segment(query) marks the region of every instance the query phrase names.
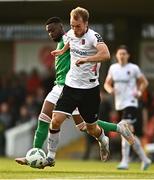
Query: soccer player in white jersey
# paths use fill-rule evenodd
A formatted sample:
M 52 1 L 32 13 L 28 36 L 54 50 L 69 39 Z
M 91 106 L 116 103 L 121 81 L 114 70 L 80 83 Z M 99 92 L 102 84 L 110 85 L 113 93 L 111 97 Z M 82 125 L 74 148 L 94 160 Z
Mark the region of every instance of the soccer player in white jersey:
M 33 147 L 38 148 L 42 148 L 43 144 L 47 137 L 48 133 L 49 126 L 52 116 L 52 112 L 57 101 L 61 93 L 65 83 L 65 78 L 68 71 L 70 67 L 70 51 L 66 51 L 63 55 L 59 56 L 56 57 L 55 66 L 56 76 L 55 85 L 52 90 L 47 96 L 44 101 L 41 112 L 38 119 L 38 125 L 35 134 L 33 143 Z M 47 20 L 46 25 L 46 29 L 48 33 L 50 38 L 54 41 L 58 43 L 57 45 L 57 49 L 61 49 L 64 47 L 65 41 L 65 35 L 61 19 L 57 17 L 52 17 Z M 132 134 L 128 128 L 127 124 L 116 124 L 105 122 L 101 120 L 98 120 L 97 123 L 99 126 L 103 128 L 106 132 L 113 131 L 117 132 L 124 136 L 131 145 L 134 142 L 134 138 Z M 57 143 L 59 132 L 56 132 L 48 141 L 48 153 L 49 155 L 43 166 L 39 168 L 43 168 L 47 166 L 54 166 L 56 153 L 55 153 L 57 145 L 55 147 L 54 145 L 56 140 Z M 85 124 L 82 119 L 77 110 L 75 110 L 73 114 L 73 118 L 77 127 L 82 131 L 85 130 L 86 132 L 85 125 Z M 25 157 L 19 157 L 15 159 L 17 163 L 18 163 L 22 165 L 28 165 L 27 161 Z
M 111 65 L 109 69 L 108 74 L 105 81 L 104 87 L 108 93 L 114 95 L 115 101 L 115 108 L 121 115 L 121 122 L 126 121 L 127 121 L 134 130 L 133 125 L 136 122 L 137 118 L 138 98 L 142 97 L 141 96 L 148 84 L 148 82 L 144 75 L 141 72 L 140 68 L 136 65 L 128 62 L 130 56 L 129 53 L 127 46 L 123 45 L 122 45 L 117 49 L 116 54 L 117 63 Z M 137 154 L 141 160 L 142 161 L 141 168 L 143 170 L 147 169 L 151 163 L 151 160 L 146 156 L 139 139 L 135 135 L 135 143 L 132 145 L 133 149 Z M 128 169 L 129 159 L 130 146 L 123 137 L 122 139 L 122 158 L 121 162 L 118 167 L 118 169 Z
M 106 160 L 109 154 L 108 141 L 108 137 L 104 136 L 104 131 L 96 124 L 99 104 L 100 100 L 99 81 L 98 81 L 100 62 L 110 59 L 110 54 L 107 46 L 103 41 L 101 36 L 96 32 L 88 28 L 88 24 L 89 14 L 87 10 L 78 6 L 77 8 L 72 10 L 70 14 L 70 20 L 71 30 L 67 33 L 70 51 L 71 61 L 70 69 L 66 76 L 65 85 L 61 96 L 58 101 L 53 114 L 50 127 L 50 132 L 54 132 L 56 133 L 50 133 L 51 138 L 56 135 L 59 130 L 61 125 L 66 118 L 72 114 L 73 110 L 77 107 L 81 115 L 86 123 L 87 132 L 98 140 L 100 147 L 100 154 L 102 160 Z M 60 50 L 61 51 L 53 52 L 54 55 L 60 55 L 60 52 L 64 52 Z M 57 139 L 57 144 L 54 145 L 56 146 L 59 144 Z

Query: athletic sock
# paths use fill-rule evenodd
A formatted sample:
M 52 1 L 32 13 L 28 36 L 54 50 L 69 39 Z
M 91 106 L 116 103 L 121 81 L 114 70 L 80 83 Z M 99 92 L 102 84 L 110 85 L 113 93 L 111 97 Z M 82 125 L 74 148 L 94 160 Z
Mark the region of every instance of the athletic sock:
M 104 129 L 105 132 L 109 132 L 112 131 L 116 132 L 117 130 L 117 124 L 107 122 L 99 120 L 98 119 L 97 123 L 100 127 Z
M 33 143 L 33 147 L 38 148 L 42 148 L 43 145 L 48 135 L 49 123 L 50 122 L 41 121 L 43 120 L 38 120 L 38 122 L 37 129 L 36 129 L 34 138 Z
M 130 144 L 125 140 L 126 139 L 122 137 L 122 148 L 121 146 L 122 150 L 122 158 L 121 162 L 125 164 L 128 164 L 129 162 L 130 146 Z
M 51 130 L 50 128 L 49 133 L 48 140 L 48 144 L 47 149 L 48 147 L 48 152 L 47 156 L 53 159 L 55 159 L 56 153 L 58 146 L 59 140 L 60 130 L 58 129 L 53 129 Z
M 139 138 L 135 136 L 135 142 L 132 147 L 133 147 L 134 150 L 137 154 L 141 160 L 141 161 L 146 162 L 148 161 L 148 158 L 145 153 L 141 145 Z

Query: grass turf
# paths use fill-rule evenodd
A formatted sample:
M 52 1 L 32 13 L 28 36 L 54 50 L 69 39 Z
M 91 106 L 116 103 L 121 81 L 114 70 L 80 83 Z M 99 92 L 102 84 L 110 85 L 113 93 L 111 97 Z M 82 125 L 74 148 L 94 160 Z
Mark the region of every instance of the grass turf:
M 56 162 L 56 166 L 54 167 L 48 167 L 43 170 L 42 170 L 31 168 L 27 166 L 23 166 L 16 163 L 13 159 L 1 158 L 0 159 L 0 179 L 38 179 L 36 180 L 45 179 L 64 179 L 62 180 L 69 179 L 94 179 L 92 180 L 101 179 L 150 179 L 154 179 L 154 164 L 151 165 L 148 170 L 144 171 L 140 171 L 140 163 L 131 163 L 130 166 L 129 170 L 117 170 L 116 167 L 118 163 L 116 162 L 106 162 L 104 163 L 100 161 L 91 161 L 63 160 L 57 160 Z

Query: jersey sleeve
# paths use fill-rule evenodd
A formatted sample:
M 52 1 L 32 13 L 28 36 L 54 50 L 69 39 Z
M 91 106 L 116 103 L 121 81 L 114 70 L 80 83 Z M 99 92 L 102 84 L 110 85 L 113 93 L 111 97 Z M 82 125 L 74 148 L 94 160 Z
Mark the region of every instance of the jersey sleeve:
M 93 38 L 92 42 L 94 47 L 96 47 L 98 44 L 103 43 L 103 39 L 101 35 L 96 32 L 93 33 Z
M 70 42 L 70 38 L 66 33 L 65 35 L 64 33 L 63 38 L 64 45 Z
M 135 69 L 135 75 L 137 79 L 141 77 L 143 74 L 138 66 L 136 64 Z
M 66 44 L 70 42 L 72 35 L 72 30 L 69 30 L 68 32 L 63 35 L 63 39 L 65 45 Z

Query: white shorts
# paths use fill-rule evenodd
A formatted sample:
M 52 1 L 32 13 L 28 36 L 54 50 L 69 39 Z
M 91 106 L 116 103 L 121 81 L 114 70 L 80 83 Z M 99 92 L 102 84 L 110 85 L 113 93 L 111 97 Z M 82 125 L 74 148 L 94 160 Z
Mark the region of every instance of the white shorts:
M 57 102 L 62 92 L 64 86 L 62 85 L 55 85 L 52 89 L 48 94 L 45 99 L 45 101 L 51 102 L 51 103 L 56 105 Z M 79 115 L 79 112 L 77 108 L 73 111 L 72 115 Z

